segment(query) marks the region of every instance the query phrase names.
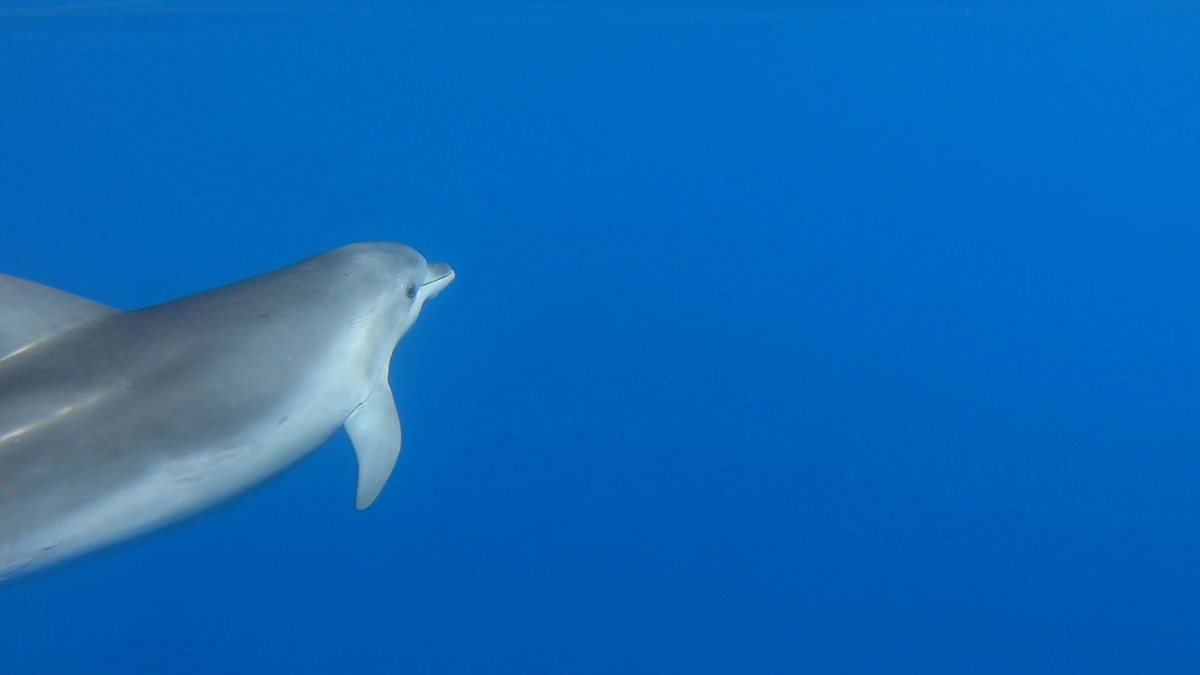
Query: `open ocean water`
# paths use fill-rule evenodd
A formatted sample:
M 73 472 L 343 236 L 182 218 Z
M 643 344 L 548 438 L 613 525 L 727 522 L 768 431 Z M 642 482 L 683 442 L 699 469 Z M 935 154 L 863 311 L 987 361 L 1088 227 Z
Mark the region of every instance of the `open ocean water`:
M 683 3 L 677 4 L 77 1 L 0 4 L 0 269 L 125 309 L 143 307 L 254 275 L 352 241 L 399 240 L 455 267 L 458 280 L 429 305 L 394 357 L 392 380 L 405 430 L 404 452 L 387 488 L 369 511 L 354 511 L 355 457 L 343 433 L 281 477 L 229 505 L 152 537 L 0 588 L 0 673 L 1200 673 L 1200 4 L 1194 1 Z

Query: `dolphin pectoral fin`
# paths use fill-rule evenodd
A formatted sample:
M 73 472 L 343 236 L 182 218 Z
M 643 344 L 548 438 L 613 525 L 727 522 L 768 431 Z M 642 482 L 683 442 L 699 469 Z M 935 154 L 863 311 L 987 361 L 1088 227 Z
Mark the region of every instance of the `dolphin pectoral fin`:
M 401 425 L 390 388 L 385 380 L 376 387 L 367 398 L 347 419 L 344 426 L 355 450 L 358 464 L 358 480 L 356 500 L 356 509 L 363 510 L 372 504 L 379 495 L 388 479 L 401 450 Z
M 118 311 L 98 303 L 30 281 L 6 275 L 0 274 L 0 361 L 36 342 Z

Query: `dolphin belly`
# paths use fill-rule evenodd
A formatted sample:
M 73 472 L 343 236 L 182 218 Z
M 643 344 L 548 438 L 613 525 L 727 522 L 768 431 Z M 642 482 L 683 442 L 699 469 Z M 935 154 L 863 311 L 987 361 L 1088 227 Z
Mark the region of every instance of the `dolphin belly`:
M 273 476 L 318 447 L 336 431 L 349 411 L 349 406 L 324 406 L 300 399 L 280 399 L 268 417 L 208 416 L 206 429 L 183 433 L 169 425 L 163 427 L 157 406 L 116 393 L 110 401 L 96 402 L 58 413 L 51 422 L 25 429 L 0 429 L 0 455 L 4 470 L 0 477 L 0 579 L 33 570 L 119 542 L 169 524 L 217 504 Z

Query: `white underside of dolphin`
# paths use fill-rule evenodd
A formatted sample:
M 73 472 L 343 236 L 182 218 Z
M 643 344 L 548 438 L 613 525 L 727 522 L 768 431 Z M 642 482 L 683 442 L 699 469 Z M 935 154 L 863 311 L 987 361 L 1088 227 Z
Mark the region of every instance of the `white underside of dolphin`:
M 356 507 L 363 510 L 380 495 L 401 450 L 401 427 L 387 377 L 392 351 L 428 301 L 455 278 L 446 264 L 429 264 L 415 251 L 399 244 L 350 245 L 265 275 L 147 309 L 124 312 L 25 280 L 0 275 L 0 580 L 50 565 L 167 525 L 261 483 L 310 453 L 344 425 L 354 447 L 359 467 Z

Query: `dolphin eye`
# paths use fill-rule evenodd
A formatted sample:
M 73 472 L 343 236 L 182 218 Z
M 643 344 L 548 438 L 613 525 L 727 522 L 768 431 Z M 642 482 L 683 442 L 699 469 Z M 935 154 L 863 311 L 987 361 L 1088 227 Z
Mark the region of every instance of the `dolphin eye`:
M 409 284 L 406 288 L 406 295 L 409 300 L 414 299 L 417 293 L 417 286 L 414 284 Z

